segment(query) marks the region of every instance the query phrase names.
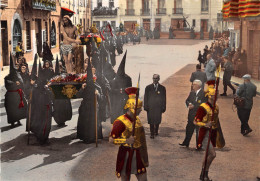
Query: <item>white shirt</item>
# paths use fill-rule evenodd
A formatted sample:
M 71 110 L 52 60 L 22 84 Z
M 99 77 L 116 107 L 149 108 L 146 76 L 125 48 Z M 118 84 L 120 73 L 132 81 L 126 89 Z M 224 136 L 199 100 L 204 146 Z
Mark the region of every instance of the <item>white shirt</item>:
M 200 87 L 200 89 L 196 91 L 196 102 L 198 98 L 197 96 L 199 92 L 201 89 Z
M 196 91 L 196 97 L 197 95 L 201 89 L 200 87 L 200 89 Z

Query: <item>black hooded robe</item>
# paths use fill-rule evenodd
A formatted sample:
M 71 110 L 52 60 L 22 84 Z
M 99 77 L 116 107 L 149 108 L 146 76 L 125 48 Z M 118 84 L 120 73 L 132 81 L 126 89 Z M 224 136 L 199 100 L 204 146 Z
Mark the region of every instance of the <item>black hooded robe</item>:
M 22 119 L 26 118 L 27 108 L 27 101 L 26 101 L 24 93 L 22 89 L 23 89 L 23 82 L 21 77 L 19 73 L 17 72 L 10 74 L 5 77 L 5 87 L 7 91 L 5 95 L 5 101 L 4 103 L 7 115 L 7 120 L 9 124 L 14 124 L 14 123 L 19 121 Z M 16 81 L 20 81 L 20 85 L 18 85 L 17 86 Z
M 52 112 L 51 99 L 50 92 L 43 87 L 44 86 L 38 84 L 36 88 L 35 86 L 32 91 L 31 113 L 30 127 L 30 131 L 34 133 L 40 143 L 45 143 L 48 139 L 51 128 L 51 124 L 52 118 L 51 114 Z
M 101 89 L 99 85 L 95 83 L 94 88 L 93 86 L 89 86 L 87 85 L 85 89 L 79 89 L 81 90 L 77 93 L 77 97 L 82 98 L 84 98 L 83 99 L 79 108 L 79 114 L 77 128 L 77 138 L 84 141 L 86 143 L 94 143 L 96 139 L 96 134 L 95 129 L 96 131 L 95 111 L 94 110 L 95 106 L 94 104 L 95 90 L 98 90 L 100 95 L 97 98 L 97 103 L 104 100 L 103 99 L 103 95 Z M 102 127 L 100 119 L 98 118 L 97 128 L 98 132 L 98 138 L 101 139 L 103 138 L 102 131 Z M 98 106 L 97 104 L 97 112 L 99 111 Z
M 31 108 L 30 131 L 33 132 L 40 144 L 44 144 L 48 140 L 49 134 L 51 130 L 52 112 L 52 103 L 51 99 L 52 99 L 51 95 L 52 95 L 50 90 L 46 88 L 45 87 L 47 81 L 46 78 L 47 76 L 43 74 L 43 71 L 41 67 L 41 64 L 39 62 L 39 66 L 37 83 L 33 88 L 32 93 Z

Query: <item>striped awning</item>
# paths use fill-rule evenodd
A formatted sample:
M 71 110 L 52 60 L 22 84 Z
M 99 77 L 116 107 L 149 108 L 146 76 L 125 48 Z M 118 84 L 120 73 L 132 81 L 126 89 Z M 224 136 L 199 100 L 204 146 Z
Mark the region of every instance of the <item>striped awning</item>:
M 260 16 L 260 0 L 232 0 L 224 2 L 222 10 L 223 14 L 223 18 L 230 18 L 243 17 L 241 18 L 248 17 L 253 17 Z

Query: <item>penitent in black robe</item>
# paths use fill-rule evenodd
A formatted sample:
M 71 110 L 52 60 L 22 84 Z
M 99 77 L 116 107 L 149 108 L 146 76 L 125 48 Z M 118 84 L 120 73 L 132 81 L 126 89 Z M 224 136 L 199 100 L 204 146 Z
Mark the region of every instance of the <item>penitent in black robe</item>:
M 51 100 L 51 95 L 50 91 L 45 88 L 44 89 L 44 85 L 38 82 L 37 86 L 33 88 L 32 92 L 31 111 L 30 127 L 30 131 L 34 133 L 38 140 L 41 144 L 45 143 L 48 139 L 51 128 L 52 114 L 51 116 L 52 111 Z
M 26 118 L 27 106 L 27 104 L 23 90 L 23 82 L 21 77 L 19 73 L 17 72 L 13 72 L 15 73 L 10 74 L 5 77 L 5 87 L 7 91 L 5 95 L 5 100 L 4 104 L 6 109 L 8 123 L 10 124 L 14 124 L 14 123 L 19 121 L 22 119 Z M 18 85 L 17 86 L 16 81 L 20 81 L 20 85 Z
M 98 90 L 99 94 L 97 98 L 97 102 L 101 102 L 104 98 L 100 86 L 96 83 L 95 82 L 95 87 L 90 86 L 86 85 L 88 86 L 84 89 L 82 89 L 77 93 L 77 97 L 82 98 L 84 98 L 83 99 L 79 108 L 79 114 L 77 128 L 77 137 L 82 140 L 86 143 L 94 143 L 96 139 L 96 131 L 95 133 L 96 127 L 95 116 L 95 112 L 94 108 L 95 108 L 94 100 L 95 94 L 95 90 Z M 101 139 L 103 138 L 102 133 L 102 127 L 100 119 L 98 118 L 97 128 L 98 132 L 98 138 Z M 98 105 L 97 107 L 97 113 L 98 111 Z

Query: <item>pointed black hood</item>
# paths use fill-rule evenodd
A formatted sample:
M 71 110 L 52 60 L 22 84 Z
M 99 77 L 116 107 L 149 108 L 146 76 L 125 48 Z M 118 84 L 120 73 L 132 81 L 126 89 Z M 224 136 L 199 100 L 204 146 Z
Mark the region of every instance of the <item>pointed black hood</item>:
M 94 85 L 93 78 L 92 69 L 92 65 L 90 61 L 90 59 L 88 59 L 88 64 L 87 69 L 86 73 L 87 71 L 87 78 L 86 83 L 87 81 L 87 86 L 92 85 Z
M 91 41 L 92 48 L 91 46 L 92 50 L 93 51 L 97 51 L 98 49 L 96 45 L 96 43 L 93 37 L 92 39 L 92 43 Z
M 60 68 L 59 63 L 58 57 L 57 55 L 56 60 L 55 73 L 55 75 L 59 75 L 60 74 L 60 70 L 59 66 Z
M 125 63 L 126 61 L 127 49 L 120 64 L 117 71 L 117 76 L 124 76 L 125 74 Z
M 37 64 L 38 54 L 36 53 L 34 57 L 34 61 L 31 73 L 31 78 L 32 80 L 36 80 L 37 76 Z
M 40 79 L 42 76 L 42 67 L 40 59 L 39 60 L 38 73 L 38 78 Z
M 11 52 L 10 54 L 10 63 L 9 70 L 9 74 L 15 74 L 16 72 L 16 68 L 14 66 L 13 58 Z

